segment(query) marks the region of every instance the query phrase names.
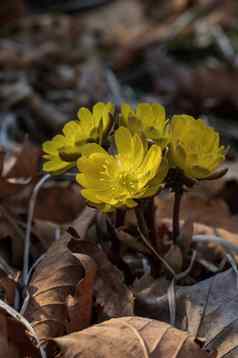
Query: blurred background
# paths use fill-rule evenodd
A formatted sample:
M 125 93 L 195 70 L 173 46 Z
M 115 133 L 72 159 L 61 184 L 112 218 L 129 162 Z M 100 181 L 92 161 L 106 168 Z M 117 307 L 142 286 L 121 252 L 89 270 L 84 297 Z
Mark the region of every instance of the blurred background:
M 168 113 L 186 113 L 205 118 L 222 133 L 223 142 L 231 147 L 229 158 L 235 160 L 238 146 L 238 0 L 69 0 L 9 0 L 1 4 L 0 16 L 0 145 L 10 149 L 23 141 L 25 134 L 29 135 L 30 140 L 37 145 L 57 132 L 65 122 L 73 118 L 79 107 L 83 105 L 90 106 L 97 101 L 112 101 L 118 105 L 124 100 L 135 104 L 139 101 L 159 102 L 167 106 Z

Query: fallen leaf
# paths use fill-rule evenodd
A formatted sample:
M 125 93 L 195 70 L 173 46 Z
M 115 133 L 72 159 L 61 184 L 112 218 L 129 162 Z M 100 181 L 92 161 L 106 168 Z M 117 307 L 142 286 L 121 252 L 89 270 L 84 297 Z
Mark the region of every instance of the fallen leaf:
M 41 150 L 32 144 L 26 139 L 19 153 L 13 155 L 11 165 L 4 165 L 4 156 L 0 156 L 0 167 L 6 168 L 3 171 L 4 174 L 0 176 L 0 200 L 5 207 L 13 214 L 26 214 L 29 206 L 29 201 L 34 188 L 40 179 Z M 35 205 L 34 218 L 35 218 L 60 224 L 64 224 L 72 221 L 76 219 L 86 205 L 80 194 L 78 185 L 71 185 L 66 181 L 60 183 L 52 182 L 46 186 L 40 189 Z
M 118 319 L 113 319 L 91 327 L 85 330 L 62 337 L 56 338 L 48 342 L 51 346 L 55 346 L 60 352 L 61 358 L 70 358 L 74 357 L 89 358 L 101 357 L 106 358 L 176 358 L 209 358 L 208 352 L 202 351 L 200 346 L 196 343 L 193 336 L 183 331 L 181 331 L 165 323 L 139 317 L 123 317 Z
M 71 251 L 90 256 L 97 263 L 97 273 L 94 288 L 94 292 L 96 304 L 100 306 L 105 316 L 110 318 L 115 317 L 119 317 L 127 315 L 133 315 L 134 307 L 134 297 L 132 293 L 123 281 L 124 281 L 122 272 L 110 262 L 106 255 L 101 248 L 94 243 L 84 240 L 75 239 L 70 241 L 69 248 Z
M 93 287 L 95 279 L 96 273 L 96 265 L 93 259 L 86 255 L 80 254 L 73 254 L 73 256 L 77 258 L 83 266 L 85 273 L 85 277 L 80 281 L 76 287 L 74 295 L 69 295 L 67 299 L 67 307 L 69 318 L 68 332 L 72 332 L 86 328 L 90 325 L 92 313 L 93 297 Z
M 128 233 L 122 229 L 117 229 L 116 232 L 118 239 L 119 241 L 120 239 L 121 244 L 125 246 L 125 248 L 129 248 L 133 250 L 133 251 L 145 253 L 150 253 L 150 252 L 146 246 L 142 243 L 135 237 Z
M 194 336 L 204 337 L 205 341 L 205 347 L 210 350 L 219 352 L 217 357 L 236 357 L 238 353 L 238 297 L 237 293 L 238 287 L 238 279 L 236 274 L 232 269 L 228 271 L 218 274 L 211 278 L 203 281 L 192 286 L 184 287 L 177 287 L 176 292 L 176 327 L 187 331 Z M 160 283 L 157 279 L 157 286 L 155 282 L 148 288 L 136 294 L 136 300 L 137 314 L 141 313 L 149 317 L 169 322 L 170 318 L 168 296 L 165 294 L 161 296 L 157 295 L 160 287 Z
M 169 266 L 173 268 L 174 271 L 178 273 L 182 271 L 183 265 L 183 254 L 180 247 L 176 245 L 172 245 L 164 257 L 164 258 L 169 265 Z
M 34 217 L 38 219 L 43 220 L 49 221 L 60 224 L 65 224 L 71 222 L 76 219 L 84 208 L 86 204 L 80 193 L 79 185 L 71 185 L 67 184 L 57 185 L 55 183 L 49 187 L 43 188 L 39 193 L 36 204 L 35 208 Z
M 192 220 L 195 222 L 218 228 L 222 228 L 231 232 L 236 233 L 238 232 L 238 222 L 236 218 L 232 216 L 226 203 L 221 199 L 210 198 L 205 196 L 202 188 L 198 191 L 194 192 L 194 191 L 185 194 L 182 199 L 181 210 L 181 220 Z M 156 223 L 160 222 L 163 218 L 167 218 L 171 217 L 172 212 L 173 200 L 173 194 L 166 197 L 168 198 L 163 197 L 163 200 L 157 200 L 157 204 L 158 210 L 156 214 L 155 219 Z
M 214 261 L 216 262 L 224 258 L 224 255 L 228 252 L 232 252 L 234 256 L 238 259 L 238 248 L 237 244 L 238 240 L 238 232 L 231 232 L 222 228 L 218 227 L 214 227 L 195 222 L 193 225 L 193 233 L 194 237 L 199 236 L 203 236 L 204 240 L 200 243 L 196 241 L 196 250 L 202 254 L 202 256 L 212 262 Z M 172 233 L 171 232 L 172 228 L 172 223 L 171 219 L 162 219 L 162 225 L 166 225 L 168 232 Z M 222 243 L 209 241 L 206 242 L 205 238 L 208 237 L 215 237 L 215 236 L 222 239 Z M 184 237 L 182 231 L 180 238 L 180 245 L 182 244 L 182 240 L 187 237 Z M 184 223 L 181 219 L 181 228 Z
M 86 206 L 83 209 L 80 214 L 70 225 L 77 233 L 78 235 L 81 239 L 85 239 L 86 237 L 89 226 L 92 224 L 96 216 L 97 211 L 96 210 L 96 209 Z
M 17 274 L 14 275 L 16 277 L 14 277 L 13 278 L 13 274 L 8 273 L 8 274 L 1 269 L 0 270 L 0 287 L 3 291 L 4 301 L 8 304 L 13 306 L 15 301 L 17 284 Z M 18 277 L 19 279 L 19 274 Z
M 91 298 L 92 286 L 94 279 L 95 265 L 93 261 L 89 256 L 86 261 L 85 255 L 82 256 L 83 265 L 81 262 L 81 254 L 74 255 L 67 247 L 71 238 L 61 238 L 50 247 L 42 261 L 38 264 L 27 288 L 30 298 L 25 312 L 25 316 L 32 324 L 39 338 L 53 337 L 63 335 L 75 329 L 79 330 L 83 326 L 88 325 L 91 318 L 91 306 L 80 307 L 81 314 L 85 310 L 84 314 L 82 318 L 86 322 L 79 322 L 82 316 L 75 317 L 71 324 L 69 315 L 71 318 L 73 310 L 81 304 L 91 304 Z M 69 304 L 71 314 L 69 314 L 67 304 Z M 85 278 L 87 282 L 83 282 Z
M 38 176 L 40 167 L 41 159 L 41 150 L 30 142 L 28 138 L 26 138 L 18 154 L 16 154 L 13 164 L 8 170 L 6 174 L 6 177 L 11 178 L 33 178 Z
M 22 323 L 10 316 L 7 312 L 0 308 L 0 358 L 40 358 L 41 356 L 38 350 L 34 344 L 31 336 Z

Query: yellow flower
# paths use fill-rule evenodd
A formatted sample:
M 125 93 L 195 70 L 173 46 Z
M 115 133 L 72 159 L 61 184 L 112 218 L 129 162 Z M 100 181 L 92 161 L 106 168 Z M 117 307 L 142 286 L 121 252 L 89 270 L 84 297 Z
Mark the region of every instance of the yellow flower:
M 126 126 L 134 133 L 139 133 L 144 135 L 148 139 L 153 141 L 160 146 L 164 147 L 168 144 L 169 140 L 169 134 L 167 124 L 165 108 L 161 104 L 156 104 L 142 103 L 138 105 L 135 111 L 131 108 L 131 106 L 125 103 L 126 104 L 122 104 L 121 110 L 121 114 L 122 124 Z
M 167 173 L 167 162 L 162 160 L 162 151 L 160 146 L 154 144 L 148 149 L 138 134 L 132 135 L 130 131 L 125 127 L 121 127 L 115 131 L 115 142 L 117 150 L 117 155 L 111 155 L 100 146 L 96 144 L 89 144 L 84 147 L 84 152 L 81 158 L 76 162 L 80 173 L 77 175 L 76 179 L 83 188 L 81 192 L 84 197 L 90 202 L 105 212 L 113 211 L 116 208 L 124 206 L 130 207 L 135 207 L 138 203 L 134 200 L 155 195 Z
M 98 141 L 101 143 L 104 135 L 108 130 L 110 126 L 111 122 L 111 116 L 114 112 L 114 106 L 110 103 L 104 104 L 106 103 L 98 103 L 93 107 L 93 111 L 91 112 L 86 108 L 81 108 L 78 113 L 78 117 L 79 121 L 81 137 L 79 140 L 84 141 L 90 141 L 88 140 Z
M 172 159 L 172 163 L 177 167 L 183 170 L 186 176 L 200 179 L 205 178 L 211 174 L 221 163 L 225 157 L 224 147 L 220 145 L 220 141 L 219 134 L 213 129 L 207 126 L 203 120 L 194 118 L 187 115 L 177 115 L 172 118 L 170 127 L 171 133 L 170 158 Z
M 46 141 L 43 145 L 43 150 L 46 154 L 43 156 L 47 160 L 42 167 L 44 171 L 56 174 L 63 172 L 71 168 L 76 164 L 76 160 L 80 157 L 83 146 L 90 141 L 98 141 L 100 144 L 104 135 L 108 130 L 110 125 L 110 117 L 113 113 L 114 109 L 112 104 L 97 103 L 93 108 L 92 113 L 86 108 L 81 108 L 78 113 L 78 120 L 70 121 L 63 127 L 63 134 L 55 136 L 52 140 Z

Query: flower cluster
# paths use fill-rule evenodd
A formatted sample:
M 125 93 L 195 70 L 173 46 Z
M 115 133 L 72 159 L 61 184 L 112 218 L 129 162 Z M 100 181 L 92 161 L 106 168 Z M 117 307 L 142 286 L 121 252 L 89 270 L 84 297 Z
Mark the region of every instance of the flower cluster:
M 60 173 L 75 166 L 77 159 L 80 157 L 83 146 L 89 142 L 98 142 L 102 144 L 103 138 L 110 127 L 111 117 L 113 115 L 114 109 L 112 104 L 97 103 L 93 108 L 92 114 L 87 108 L 81 108 L 78 113 L 78 119 L 69 122 L 64 126 L 62 135 L 57 135 L 50 141 L 46 141 L 43 145 L 43 150 L 46 154 L 43 156 L 47 160 L 43 166 L 43 170 L 50 173 Z
M 214 172 L 225 158 L 225 149 L 220 144 L 219 134 L 202 120 L 186 115 L 175 115 L 168 121 L 164 107 L 159 104 L 139 104 L 135 111 L 129 104 L 123 104 L 119 116 L 114 114 L 114 106 L 110 104 L 98 103 L 93 108 L 92 112 L 85 108 L 81 108 L 78 114 L 78 119 L 69 122 L 64 126 L 62 134 L 56 136 L 50 141 L 45 142 L 43 146 L 45 162 L 43 167 L 44 171 L 54 174 L 61 173 L 74 167 L 79 171 L 75 178 L 81 186 L 81 193 L 88 202 L 106 212 L 110 212 L 117 208 L 125 206 L 130 208 L 137 206 L 137 200 L 155 195 L 165 185 L 167 175 L 170 168 L 178 170 L 186 177 L 194 179 L 205 179 Z

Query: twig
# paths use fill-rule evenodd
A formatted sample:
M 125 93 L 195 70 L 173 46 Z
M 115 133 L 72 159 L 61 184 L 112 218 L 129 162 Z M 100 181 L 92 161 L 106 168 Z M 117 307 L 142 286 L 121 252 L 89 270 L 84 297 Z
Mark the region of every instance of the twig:
M 135 212 L 137 220 L 138 228 L 137 228 L 141 238 L 144 242 L 145 244 L 156 257 L 163 263 L 166 268 L 172 275 L 174 278 L 176 275 L 176 274 L 172 267 L 161 257 L 152 245 L 149 240 L 149 232 L 145 219 L 142 209 L 143 210 L 141 206 L 139 206 L 135 208 Z
M 106 77 L 111 93 L 112 98 L 113 100 L 113 104 L 114 102 L 116 106 L 120 106 L 123 101 L 122 93 L 120 85 L 114 73 L 111 69 L 107 68 L 106 71 Z
M 226 257 L 232 268 L 236 275 L 236 286 L 238 290 L 238 270 L 236 260 L 232 252 L 228 253 L 230 252 L 226 253 Z
M 47 356 L 44 350 L 36 333 L 31 325 L 20 313 L 15 310 L 10 306 L 6 303 L 0 299 L 0 307 L 12 317 L 16 320 L 23 324 L 35 339 L 41 355 L 41 358 L 47 358 Z
M 234 355 L 233 354 L 238 352 L 238 347 L 236 347 L 238 346 L 234 347 L 227 352 L 225 354 L 220 357 L 221 358 L 226 358 L 226 357 L 228 358 L 233 356 L 234 358 Z M 234 324 L 234 321 L 231 323 Z M 225 328 L 227 328 L 226 326 Z
M 175 284 L 175 278 L 173 278 L 167 292 L 169 308 L 170 316 L 170 324 L 173 326 L 175 326 L 176 320 L 176 301 Z
M 29 266 L 30 243 L 32 224 L 32 223 L 34 212 L 36 202 L 38 194 L 40 190 L 45 183 L 45 182 L 51 178 L 50 174 L 47 174 L 37 183 L 33 191 L 32 196 L 31 196 L 29 205 L 28 214 L 27 224 L 25 242 L 24 251 L 24 255 L 23 270 L 21 282 L 24 288 L 27 282 L 27 281 Z
M 140 205 L 135 208 L 135 211 L 137 219 L 138 226 L 139 226 L 142 232 L 149 242 L 149 235 L 150 237 L 149 231 L 145 218 L 143 210 L 143 208 L 140 203 Z
M 177 281 L 182 279 L 186 277 L 190 272 L 192 269 L 195 261 L 197 257 L 197 252 L 195 251 L 193 251 L 191 260 L 189 265 L 188 268 L 184 271 L 178 274 L 176 274 L 176 277 L 175 277 Z
M 207 311 L 209 300 L 210 295 L 213 287 L 213 285 L 215 281 L 215 279 L 213 279 L 210 284 L 208 288 L 208 292 L 207 292 L 205 304 L 204 304 L 202 313 L 199 324 L 197 328 L 197 330 L 195 336 L 196 338 L 200 336 L 199 335 L 205 315 Z
M 225 33 L 221 27 L 222 26 L 216 25 L 214 25 L 210 30 L 223 57 L 228 63 L 229 64 L 233 66 L 236 64 L 236 55 L 233 47 L 230 40 Z
M 224 338 L 224 334 L 228 332 L 228 329 L 232 329 L 234 326 L 234 324 L 238 322 L 238 319 L 235 319 L 225 326 L 222 329 L 215 337 L 213 337 L 207 341 L 203 347 L 203 350 L 208 350 L 209 348 L 209 346 L 214 346 L 214 343 L 219 340 L 219 338 L 223 340 Z M 238 346 L 234 347 L 223 355 L 221 356 L 219 357 L 221 358 L 230 357 L 234 357 L 236 356 L 230 354 L 233 353 L 238 350 Z
M 172 267 L 162 258 L 150 243 L 144 235 L 141 230 L 139 226 L 138 229 L 138 231 L 142 240 L 143 240 L 145 244 L 150 250 L 163 264 L 166 268 L 172 275 L 174 278 L 176 275 L 176 274 Z
M 225 250 L 230 251 L 236 254 L 238 254 L 238 245 L 223 239 L 217 236 L 213 235 L 195 235 L 192 237 L 192 241 L 196 243 L 213 243 L 222 246 Z

